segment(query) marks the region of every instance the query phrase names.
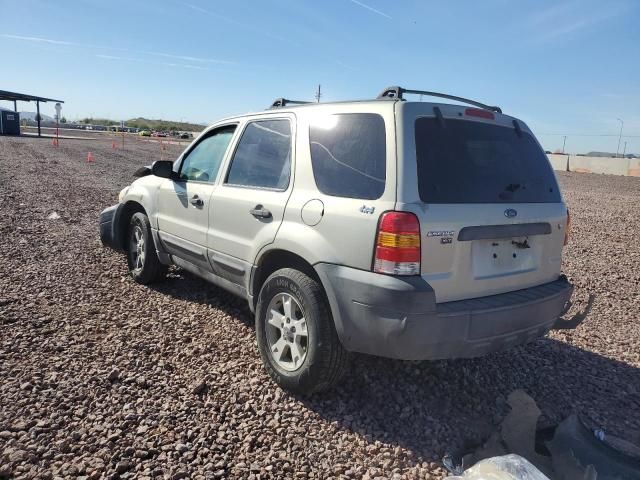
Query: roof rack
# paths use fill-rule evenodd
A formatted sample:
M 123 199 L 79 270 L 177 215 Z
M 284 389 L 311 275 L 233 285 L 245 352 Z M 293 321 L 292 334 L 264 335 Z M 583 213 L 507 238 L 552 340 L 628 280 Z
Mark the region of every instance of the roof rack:
M 311 103 L 312 102 L 304 101 L 300 101 L 283 98 L 277 98 L 272 104 L 269 108 L 277 108 L 292 104 L 298 105 L 307 104 Z
M 487 110 L 499 113 L 502 113 L 501 107 L 495 106 L 491 106 L 472 100 L 464 98 L 436 92 L 417 90 L 404 89 L 404 88 L 397 86 L 393 86 L 385 89 L 377 96 L 377 99 L 390 98 L 396 98 L 402 100 L 405 93 L 414 94 L 426 95 L 428 96 L 444 98 L 469 104 Z

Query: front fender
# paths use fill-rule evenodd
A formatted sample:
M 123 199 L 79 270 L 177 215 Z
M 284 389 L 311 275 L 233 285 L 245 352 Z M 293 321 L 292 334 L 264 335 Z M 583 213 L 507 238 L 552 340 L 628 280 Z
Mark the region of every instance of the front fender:
M 140 204 L 148 216 L 151 227 L 156 230 L 158 229 L 157 214 L 157 194 L 160 184 L 164 180 L 154 176 L 145 176 L 134 181 L 127 190 L 120 202 L 125 205 L 133 203 Z

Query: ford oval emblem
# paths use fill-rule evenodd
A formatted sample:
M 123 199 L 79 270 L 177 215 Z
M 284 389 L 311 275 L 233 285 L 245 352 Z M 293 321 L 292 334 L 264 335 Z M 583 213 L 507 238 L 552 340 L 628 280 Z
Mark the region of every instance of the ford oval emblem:
M 514 209 L 507 209 L 504 211 L 504 215 L 508 218 L 512 218 L 517 216 L 517 211 Z

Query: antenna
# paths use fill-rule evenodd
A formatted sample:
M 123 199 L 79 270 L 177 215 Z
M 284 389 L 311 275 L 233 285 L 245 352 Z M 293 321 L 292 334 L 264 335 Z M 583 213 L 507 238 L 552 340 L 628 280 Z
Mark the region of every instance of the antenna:
M 315 97 L 318 104 L 320 101 L 321 95 L 322 97 L 321 90 L 321 86 L 319 83 L 317 91 L 315 95 Z

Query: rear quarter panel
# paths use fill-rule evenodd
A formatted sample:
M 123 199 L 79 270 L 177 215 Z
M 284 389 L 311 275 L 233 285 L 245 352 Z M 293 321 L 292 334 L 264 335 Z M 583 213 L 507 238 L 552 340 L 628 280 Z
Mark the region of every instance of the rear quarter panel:
M 375 239 L 379 216 L 382 212 L 394 209 L 396 198 L 396 175 L 395 120 L 392 102 L 365 102 L 356 104 L 338 105 L 327 105 L 297 110 L 296 115 L 298 120 L 296 158 L 295 186 L 286 208 L 283 222 L 278 232 L 275 242 L 262 251 L 261 255 L 272 249 L 284 249 L 300 255 L 313 265 L 321 262 L 332 263 L 367 270 L 371 268 Z M 317 187 L 313 173 L 309 140 L 309 126 L 315 117 L 342 113 L 378 113 L 385 121 L 386 151 L 386 185 L 381 197 L 374 200 L 366 200 L 333 196 L 322 193 Z M 319 223 L 311 225 L 303 221 L 303 209 L 312 200 L 322 201 L 322 212 Z M 370 213 L 361 212 L 363 206 L 367 208 Z

